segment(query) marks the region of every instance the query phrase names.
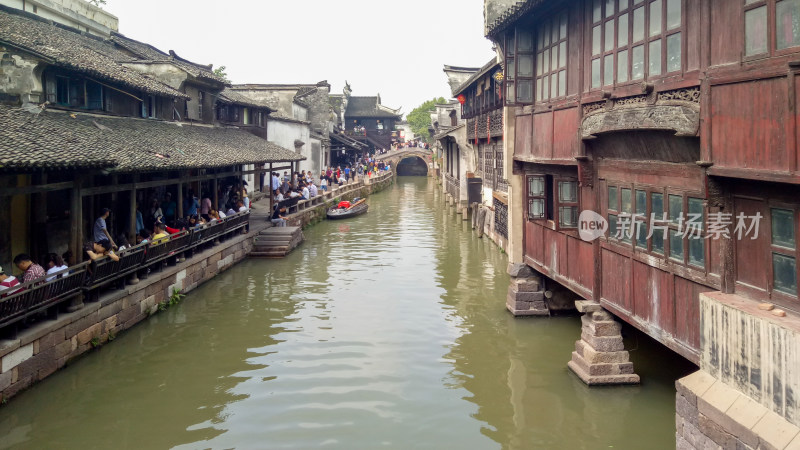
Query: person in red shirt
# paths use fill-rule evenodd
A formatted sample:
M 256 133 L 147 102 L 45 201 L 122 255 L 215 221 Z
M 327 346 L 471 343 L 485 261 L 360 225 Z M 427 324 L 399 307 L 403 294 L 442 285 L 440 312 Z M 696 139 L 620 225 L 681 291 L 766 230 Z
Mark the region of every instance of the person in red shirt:
M 23 271 L 22 282 L 26 283 L 45 276 L 46 273 L 43 267 L 33 262 L 29 255 L 23 253 L 16 256 L 13 261 L 18 268 Z
M 16 291 L 20 283 L 16 277 L 7 275 L 0 266 L 0 297 L 4 297 L 9 295 Z

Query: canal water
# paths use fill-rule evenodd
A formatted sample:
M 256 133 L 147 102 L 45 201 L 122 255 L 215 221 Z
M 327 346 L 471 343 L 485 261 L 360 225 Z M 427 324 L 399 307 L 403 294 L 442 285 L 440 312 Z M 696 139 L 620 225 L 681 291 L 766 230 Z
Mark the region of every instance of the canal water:
M 239 448 L 248 449 L 381 449 L 674 449 L 674 380 L 692 371 L 691 366 L 640 334 L 630 333 L 626 341 L 643 385 L 634 387 L 588 388 L 565 367 L 580 333 L 579 317 L 513 319 L 504 306 L 508 282 L 506 256 L 486 238 L 480 239 L 445 204 L 433 181 L 422 177 L 400 178 L 394 186 L 369 198 L 369 213 L 347 221 L 321 223 L 305 231 L 306 241 L 284 260 L 247 260 L 187 295 L 184 302 L 152 317 L 0 407 L 0 448 L 61 449 Z

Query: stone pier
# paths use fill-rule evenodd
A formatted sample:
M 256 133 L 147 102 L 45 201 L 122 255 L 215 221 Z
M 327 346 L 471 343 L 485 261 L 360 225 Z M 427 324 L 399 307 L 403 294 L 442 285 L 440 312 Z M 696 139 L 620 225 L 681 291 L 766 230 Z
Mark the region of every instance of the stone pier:
M 572 359 L 567 366 L 583 381 L 589 385 L 603 385 L 636 384 L 640 383 L 640 377 L 634 373 L 633 363 L 629 361 L 629 353 L 624 348 L 621 332 L 621 325 L 614 320 L 613 316 L 602 308 L 599 303 L 591 301 L 575 301 L 576 307 L 579 312 L 583 313 L 581 339 L 576 342 L 576 349 L 572 354 Z
M 515 316 L 549 316 L 550 312 L 545 302 L 544 291 L 542 285 L 542 279 L 540 275 L 535 274 L 531 268 L 524 264 L 509 264 L 508 272 L 512 279 L 508 290 L 506 307 Z

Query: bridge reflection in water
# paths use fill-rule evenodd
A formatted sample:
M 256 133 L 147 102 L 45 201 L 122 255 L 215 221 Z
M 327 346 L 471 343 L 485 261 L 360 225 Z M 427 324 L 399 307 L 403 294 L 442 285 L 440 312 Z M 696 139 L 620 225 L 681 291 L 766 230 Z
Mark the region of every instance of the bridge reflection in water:
M 681 360 L 640 335 L 627 346 L 644 383 L 637 387 L 588 388 L 565 368 L 580 332 L 579 318 L 514 319 L 504 308 L 507 287 L 506 258 L 486 239 L 478 239 L 443 202 L 442 194 L 428 178 L 400 178 L 392 188 L 370 197 L 368 214 L 346 222 L 323 222 L 305 231 L 307 241 L 284 260 L 248 260 L 189 294 L 184 302 L 150 318 L 9 402 L 0 413 L 0 447 L 43 448 L 319 448 L 444 448 L 485 449 L 674 448 L 674 380 L 693 369 L 681 365 Z

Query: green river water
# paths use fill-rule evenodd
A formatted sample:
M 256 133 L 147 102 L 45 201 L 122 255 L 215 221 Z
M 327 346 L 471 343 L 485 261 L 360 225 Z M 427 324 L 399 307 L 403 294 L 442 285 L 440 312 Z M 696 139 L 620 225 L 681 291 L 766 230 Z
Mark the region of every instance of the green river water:
M 90 353 L 0 407 L 0 448 L 44 449 L 197 449 L 201 448 L 284 449 L 674 449 L 674 380 L 692 371 L 692 366 L 631 329 L 625 341 L 643 384 L 633 387 L 588 388 L 566 368 L 580 330 L 579 317 L 513 318 L 504 306 L 508 283 L 506 256 L 486 238 L 480 239 L 445 204 L 432 179 L 400 177 L 394 186 L 369 198 L 370 212 L 353 220 L 321 223 L 305 231 L 305 242 L 284 260 L 247 260 L 188 294 L 183 303 L 157 314 L 117 337 L 112 343 Z

